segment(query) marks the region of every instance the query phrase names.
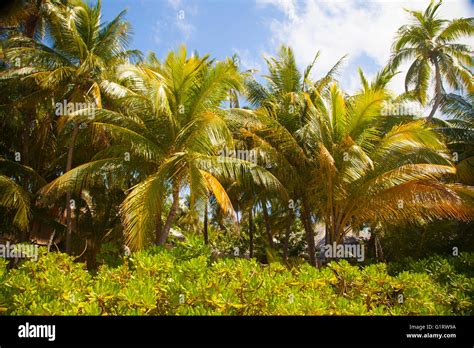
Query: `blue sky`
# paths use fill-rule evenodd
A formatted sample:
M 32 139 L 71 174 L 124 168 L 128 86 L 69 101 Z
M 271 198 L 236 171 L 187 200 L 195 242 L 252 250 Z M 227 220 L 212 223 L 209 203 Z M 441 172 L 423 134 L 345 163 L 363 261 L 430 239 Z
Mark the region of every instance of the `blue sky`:
M 273 48 L 267 43 L 272 34 L 268 22 L 269 18 L 276 18 L 283 19 L 284 15 L 278 9 L 260 5 L 254 0 L 184 0 L 180 1 L 156 0 L 103 0 L 103 13 L 106 20 L 110 20 L 124 8 L 128 9 L 127 19 L 131 22 L 134 31 L 133 46 L 145 52 L 151 50 L 161 56 L 185 42 L 189 49 L 196 50 L 201 53 L 212 53 L 213 57 L 224 58 L 240 51 L 244 55 L 248 52 L 252 57 L 259 58 L 259 52 Z
M 144 52 L 153 51 L 160 57 L 184 42 L 190 50 L 197 50 L 200 54 L 209 53 L 218 60 L 237 52 L 243 68 L 254 68 L 264 72 L 265 66 L 262 56 L 274 54 L 281 43 L 289 44 L 294 50 L 299 65 L 303 67 L 310 62 L 319 49 L 321 54 L 314 70 L 315 77 L 323 75 L 342 55 L 348 54 L 340 79 L 341 85 L 349 91 L 355 90 L 358 85 L 357 67 L 361 67 L 370 78 L 386 63 L 390 53 L 390 46 L 396 29 L 407 22 L 407 15 L 402 8 L 424 9 L 429 0 L 102 0 L 104 20 L 110 20 L 124 9 L 128 9 L 127 19 L 131 22 L 134 34 L 131 46 Z M 444 17 L 450 18 L 474 16 L 474 0 L 445 0 L 440 12 Z M 403 74 L 398 74 L 391 86 L 397 92 L 403 91 Z M 473 39 L 465 42 L 474 45 Z

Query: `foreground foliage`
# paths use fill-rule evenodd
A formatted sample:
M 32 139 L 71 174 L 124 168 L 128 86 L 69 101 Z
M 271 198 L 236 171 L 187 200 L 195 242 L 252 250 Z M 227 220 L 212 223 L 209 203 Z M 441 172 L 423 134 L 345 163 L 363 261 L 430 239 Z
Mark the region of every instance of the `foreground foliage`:
M 303 71 L 290 46 L 282 46 L 274 56 L 266 56 L 264 71 L 244 70 L 237 55 L 216 60 L 212 54 L 200 55 L 183 46 L 173 51 L 144 54 L 129 47 L 132 33 L 124 11 L 110 21 L 104 21 L 100 1 L 66 0 L 23 0 L 3 7 L 0 16 L 0 141 L 0 242 L 32 242 L 57 248 L 86 261 L 89 269 L 96 269 L 97 253 L 108 244 L 125 245 L 135 251 L 154 245 L 166 245 L 176 231 L 184 235 L 201 232 L 207 245 L 219 239 L 221 254 L 230 250 L 266 261 L 276 258 L 304 257 L 316 267 L 318 242 L 339 243 L 370 231 L 369 247 L 381 261 L 436 253 L 462 245 L 465 251 L 474 251 L 468 231 L 474 219 L 472 89 L 472 49 L 461 42 L 474 34 L 474 18 L 443 19 L 438 11 L 442 2 L 433 0 L 425 11 L 407 10 L 412 20 L 397 31 L 389 62 L 369 80 L 359 68 L 360 85 L 351 92 L 342 90 L 338 76 L 345 58 L 339 58 L 325 74 L 317 77 L 319 51 Z M 406 93 L 398 95 L 390 89 L 393 77 L 407 60 L 412 63 L 405 76 Z M 431 105 L 432 110 L 426 118 L 414 108 Z M 442 231 L 442 238 L 435 237 L 434 229 Z
M 472 306 L 474 254 L 465 254 L 449 258 L 436 257 L 419 261 L 409 260 L 389 265 L 379 263 L 360 268 L 345 261 L 334 262 L 319 270 L 307 264 L 289 269 L 279 263 L 262 265 L 253 260 L 234 258 L 214 258 L 209 248 L 196 239 L 190 239 L 174 248 L 154 247 L 137 252 L 123 259 L 118 266 L 102 265 L 94 275 L 86 271 L 84 264 L 74 262 L 70 256 L 60 253 L 47 253 L 43 250 L 37 262 L 26 261 L 17 268 L 7 271 L 5 262 L 0 259 L 0 308 L 9 315 L 305 315 L 472 315 Z

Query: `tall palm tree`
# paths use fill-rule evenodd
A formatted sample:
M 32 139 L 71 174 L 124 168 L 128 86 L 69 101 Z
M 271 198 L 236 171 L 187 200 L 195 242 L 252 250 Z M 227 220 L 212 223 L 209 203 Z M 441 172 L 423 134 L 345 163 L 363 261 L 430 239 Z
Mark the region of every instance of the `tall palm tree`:
M 2 4 L 0 15 L 0 30 L 14 30 L 22 32 L 26 36 L 30 38 L 36 37 L 40 38 L 44 36 L 50 23 L 57 20 L 55 13 L 59 10 L 63 10 L 67 7 L 72 7 L 81 2 L 78 0 L 13 0 Z
M 375 225 L 385 222 L 406 222 L 421 223 L 442 218 L 456 218 L 469 220 L 474 217 L 474 209 L 462 200 L 474 194 L 472 188 L 445 182 L 446 178 L 455 175 L 456 170 L 450 161 L 450 155 L 438 134 L 421 120 L 398 124 L 387 131 L 384 127 L 385 121 L 380 117 L 382 104 L 386 97 L 384 91 L 372 89 L 349 98 L 334 83 L 328 96 L 311 100 L 312 115 L 304 130 L 304 137 L 310 159 L 315 162 L 315 170 L 307 186 L 311 204 L 324 220 L 329 241 L 341 242 L 349 231 L 356 232 L 365 223 Z
M 412 88 L 411 93 L 423 106 L 427 101 L 427 95 L 430 79 L 434 78 L 434 96 L 432 100 L 433 106 L 427 120 L 433 118 L 441 103 L 445 81 L 452 89 L 459 90 L 464 88 L 471 89 L 473 85 L 471 68 L 472 66 L 472 47 L 456 42 L 460 37 L 474 34 L 474 18 L 461 18 L 449 20 L 439 18 L 437 11 L 441 5 L 441 1 L 436 2 L 432 0 L 424 12 L 409 10 L 413 23 L 400 27 L 393 45 L 390 64 L 396 69 L 402 62 L 411 61 L 411 65 L 407 72 L 405 80 L 405 88 L 407 92 Z
M 249 99 L 261 100 L 262 107 L 241 123 L 247 123 L 249 134 L 267 153 L 271 154 L 279 169 L 294 177 L 286 180 L 277 172 L 273 172 L 285 184 L 289 182 L 295 185 L 290 191 L 300 200 L 299 213 L 308 236 L 308 247 L 313 239 L 311 223 L 319 218 L 326 224 L 327 241 L 340 242 L 349 231 L 356 231 L 364 223 L 381 223 L 387 219 L 391 220 L 420 222 L 438 218 L 454 217 L 467 220 L 472 218 L 473 209 L 463 203 L 463 198 L 472 194 L 472 190 L 466 187 L 444 183 L 444 178 L 456 172 L 450 161 L 446 148 L 435 132 L 419 121 L 395 124 L 386 129 L 388 122 L 381 112 L 382 104 L 391 97 L 384 87 L 393 73 L 385 68 L 372 83 L 366 82 L 359 93 L 349 97 L 334 83 L 327 84 L 322 89 L 318 83 L 308 84 L 304 92 L 278 95 L 273 94 L 259 85 L 251 85 Z M 296 105 L 294 115 L 289 112 L 288 104 Z M 279 110 L 277 105 L 284 105 L 286 101 L 288 107 Z M 280 82 L 275 73 L 272 81 Z M 300 104 L 290 104 L 294 101 L 303 100 Z
M 245 125 L 243 136 L 251 139 L 254 143 L 263 162 L 270 164 L 272 173 L 284 184 L 291 199 L 282 204 L 288 207 L 287 219 L 292 222 L 294 211 L 298 213 L 305 230 L 310 263 L 316 266 L 316 256 L 315 235 L 313 225 L 316 219 L 310 206 L 305 185 L 311 166 L 311 162 L 305 151 L 300 132 L 307 121 L 309 109 L 306 100 L 312 96 L 327 93 L 327 87 L 335 78 L 344 58 L 340 59 L 326 75 L 314 82 L 310 80 L 311 71 L 318 58 L 319 52 L 311 63 L 302 74 L 298 69 L 293 52 L 289 47 L 282 46 L 276 58 L 266 58 L 269 74 L 265 77 L 268 82 L 268 86 L 262 85 L 255 80 L 249 80 L 247 84 L 247 94 L 249 101 L 258 109 L 249 115 L 236 115 L 230 122 L 236 122 Z
M 56 20 L 50 23 L 50 35 L 53 42 L 53 47 L 49 47 L 28 37 L 21 35 L 12 36 L 6 43 L 5 55 L 11 62 L 21 58 L 23 66 L 12 70 L 9 74 L 13 78 L 21 78 L 26 85 L 34 86 L 40 89 L 25 97 L 32 104 L 43 103 L 45 94 L 61 102 L 66 99 L 68 103 L 86 103 L 93 104 L 98 108 L 102 108 L 101 86 L 111 75 L 114 66 L 127 61 L 132 57 L 138 56 L 139 52 L 126 50 L 129 38 L 129 24 L 123 19 L 125 11 L 121 13 L 109 23 L 102 23 L 100 1 L 96 6 L 91 7 L 81 1 L 76 1 L 74 7 L 65 7 L 55 13 Z M 73 163 L 74 149 L 80 130 L 78 123 L 74 124 L 71 129 L 59 123 L 59 128 L 68 133 L 69 142 L 66 157 L 65 172 L 71 170 Z M 71 239 L 73 230 L 71 200 L 71 192 L 66 192 L 66 222 L 67 226 L 66 245 L 66 252 L 71 253 Z
M 224 186 L 230 182 L 237 182 L 242 185 L 247 185 L 251 182 L 267 189 L 283 190 L 278 180 L 262 168 L 252 163 L 236 158 L 225 158 L 219 155 L 219 151 L 223 146 L 233 147 L 233 139 L 222 117 L 227 111 L 220 108 L 226 99 L 230 89 L 241 90 L 243 78 L 231 60 L 215 62 L 207 57 L 188 56 L 184 45 L 176 52 L 172 52 L 161 62 L 153 55 L 142 65 L 123 65 L 119 70 L 120 84 L 109 83 L 106 88 L 107 92 L 118 97 L 114 111 L 104 109 L 96 111 L 94 125 L 110 133 L 116 142 L 97 156 L 95 160 L 73 169 L 44 188 L 44 193 L 65 190 L 74 186 L 79 187 L 98 171 L 121 167 L 128 168 L 138 180 L 121 205 L 121 212 L 127 244 L 136 249 L 143 247 L 150 239 L 150 235 L 155 235 L 155 242 L 160 245 L 166 242 L 171 227 L 176 218 L 180 195 L 183 189 L 189 190 L 190 211 L 203 204 L 211 192 L 224 212 L 233 215 L 234 211 Z M 163 222 L 164 202 L 171 195 L 171 204 Z M 80 112 L 71 118 L 87 122 L 87 114 Z M 124 152 L 130 153 L 129 161 L 124 158 Z

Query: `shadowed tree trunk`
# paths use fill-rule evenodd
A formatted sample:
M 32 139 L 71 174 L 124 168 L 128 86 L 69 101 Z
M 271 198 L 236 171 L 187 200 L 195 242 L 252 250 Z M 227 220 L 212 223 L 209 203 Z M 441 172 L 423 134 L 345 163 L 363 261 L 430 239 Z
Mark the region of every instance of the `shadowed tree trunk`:
M 330 244 L 330 233 L 329 229 L 327 225 L 327 223 L 325 223 L 325 245 Z
M 98 250 L 95 239 L 91 237 L 86 239 L 87 247 L 86 261 L 86 265 L 88 270 L 93 270 L 97 269 L 97 256 Z
M 26 118 L 24 127 L 22 131 L 22 151 L 21 158 L 22 156 L 22 161 L 26 166 L 30 166 L 30 134 L 32 119 L 32 115 L 30 111 L 26 111 L 25 115 L 25 119 Z
M 237 231 L 240 236 L 240 228 L 239 211 L 239 206 L 237 201 L 235 205 L 235 210 L 237 222 Z
M 158 245 L 158 242 L 162 233 L 163 227 L 163 222 L 161 212 L 161 210 L 157 217 L 157 225 L 155 233 L 155 241 Z
M 289 209 L 288 216 L 288 220 L 286 228 L 285 235 L 283 250 L 283 259 L 286 261 L 288 257 L 289 247 L 289 240 L 292 226 L 294 217 L 293 214 L 293 210 L 291 209 Z
M 254 253 L 254 231 L 253 212 L 253 207 L 250 207 L 249 214 L 249 257 L 252 258 Z
M 24 24 L 25 26 L 25 35 L 30 38 L 33 38 L 36 31 L 36 28 L 38 24 L 40 18 L 38 14 L 34 13 L 27 18 Z M 39 7 L 43 1 L 39 1 Z
M 269 245 L 273 250 L 274 248 L 274 246 L 273 239 L 270 227 L 270 223 L 269 219 L 268 210 L 266 204 L 266 202 L 262 202 L 262 209 L 264 218 L 265 226 L 266 233 Z
M 301 210 L 301 218 L 306 234 L 307 245 L 310 264 L 316 267 L 317 265 L 316 260 L 315 249 L 315 239 L 314 232 L 311 225 L 311 220 L 309 208 L 306 201 L 303 198 L 303 206 Z
M 204 227 L 203 229 L 204 241 L 207 246 L 209 244 L 208 235 L 208 201 L 207 198 L 205 203 L 204 220 Z
M 179 191 L 180 187 L 179 183 L 179 179 L 173 182 L 172 197 L 172 204 L 168 216 L 166 220 L 163 228 L 159 234 L 157 241 L 157 245 L 164 245 L 168 237 L 171 226 L 176 216 L 178 208 L 179 202 Z
M 72 223 L 72 214 L 71 201 L 72 195 L 69 190 L 66 195 L 66 223 L 67 227 L 66 242 L 66 253 L 71 254 L 72 247 L 71 244 L 73 228 Z M 74 127 L 72 134 L 71 142 L 69 146 L 67 158 L 66 169 L 67 173 L 72 167 L 72 163 L 75 143 L 78 135 L 79 128 L 79 124 L 75 122 Z

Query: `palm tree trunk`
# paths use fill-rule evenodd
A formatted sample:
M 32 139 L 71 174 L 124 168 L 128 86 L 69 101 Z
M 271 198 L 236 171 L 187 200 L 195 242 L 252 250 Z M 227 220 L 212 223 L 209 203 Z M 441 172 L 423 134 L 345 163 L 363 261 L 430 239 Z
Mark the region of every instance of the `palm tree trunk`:
M 285 232 L 285 236 L 283 250 L 283 259 L 286 261 L 288 257 L 289 247 L 289 241 L 291 230 L 291 229 L 293 222 L 293 211 L 290 209 L 289 211 L 287 227 Z
M 204 241 L 207 246 L 209 244 L 208 233 L 208 201 L 206 197 L 204 216 L 204 227 L 203 231 Z
M 67 227 L 66 242 L 66 253 L 71 255 L 71 242 L 73 229 L 72 222 L 71 196 L 73 196 L 69 190 L 66 195 L 66 223 Z M 79 124 L 75 122 L 74 128 L 72 134 L 71 142 L 69 146 L 67 158 L 66 169 L 67 173 L 72 167 L 72 163 L 75 143 L 77 139 L 79 128 Z
M 331 244 L 331 242 L 330 231 L 328 227 L 328 223 L 325 223 L 325 244 L 328 245 L 326 244 Z
M 167 218 L 164 226 L 158 238 L 157 243 L 159 245 L 163 245 L 166 241 L 170 230 L 172 222 L 173 223 L 177 213 L 179 202 L 179 191 L 180 187 L 179 183 L 179 179 L 173 182 L 172 200 L 172 204 Z
M 157 217 L 157 226 L 155 232 L 155 240 L 157 244 L 159 240 L 163 230 L 163 222 L 162 218 L 161 211 L 160 211 Z
M 30 166 L 30 132 L 32 120 L 32 116 L 30 112 L 31 111 L 27 111 L 25 117 L 26 115 L 26 120 L 25 125 L 22 131 L 22 161 L 26 166 Z
M 250 207 L 249 214 L 249 257 L 252 258 L 254 253 L 254 232 L 253 213 L 253 207 Z
M 86 261 L 86 265 L 88 270 L 93 270 L 97 269 L 97 255 L 98 249 L 96 243 L 96 241 L 92 237 L 86 239 L 87 247 Z
M 35 14 L 30 15 L 25 22 L 25 35 L 30 38 L 33 38 L 36 31 L 36 28 L 38 24 L 39 20 L 39 15 L 35 13 Z
M 427 118 L 428 121 L 431 121 L 435 114 L 441 102 L 442 96 L 442 86 L 441 75 L 438 62 L 434 62 L 435 70 L 435 101 L 432 109 L 428 117 Z
M 237 222 L 237 231 L 239 234 L 240 236 L 240 228 L 239 211 L 239 206 L 237 201 L 235 205 L 235 210 Z
M 301 218 L 306 234 L 307 244 L 310 264 L 316 267 L 317 265 L 315 251 L 316 247 L 315 246 L 315 239 L 314 232 L 311 225 L 311 220 L 309 208 L 306 201 L 303 198 L 303 206 L 301 212 Z
M 262 209 L 264 218 L 265 226 L 266 233 L 268 241 L 270 248 L 274 249 L 274 246 L 273 239 L 270 227 L 270 224 L 268 212 L 266 204 L 266 202 L 262 202 Z

